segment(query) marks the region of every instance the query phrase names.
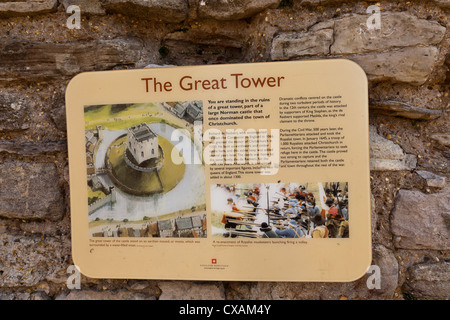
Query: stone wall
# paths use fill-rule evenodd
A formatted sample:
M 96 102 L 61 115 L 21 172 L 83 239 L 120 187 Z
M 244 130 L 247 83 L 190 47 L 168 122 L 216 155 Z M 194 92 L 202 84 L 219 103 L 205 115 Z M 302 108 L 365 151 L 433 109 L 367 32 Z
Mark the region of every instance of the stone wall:
M 450 0 L 414 1 L 273 0 L 148 0 L 74 0 L 0 1 L 0 299 L 334 299 L 450 299 L 449 261 L 450 199 L 449 175 L 450 137 L 448 116 L 450 63 L 448 23 Z M 381 289 L 369 289 L 366 284 L 369 274 L 351 283 L 197 282 L 191 281 L 129 280 L 99 280 L 82 277 L 81 290 L 69 290 L 66 285 L 67 269 L 71 264 L 69 186 L 64 95 L 67 83 L 76 74 L 83 71 L 140 68 L 150 65 L 183 65 L 294 60 L 348 58 L 361 65 L 369 76 L 373 255 L 373 263 L 381 269 Z M 72 13 L 65 13 L 70 4 L 81 8 L 80 29 L 69 29 L 66 22 Z M 381 29 L 368 29 L 366 22 L 370 15 L 366 10 L 372 4 L 380 9 Z

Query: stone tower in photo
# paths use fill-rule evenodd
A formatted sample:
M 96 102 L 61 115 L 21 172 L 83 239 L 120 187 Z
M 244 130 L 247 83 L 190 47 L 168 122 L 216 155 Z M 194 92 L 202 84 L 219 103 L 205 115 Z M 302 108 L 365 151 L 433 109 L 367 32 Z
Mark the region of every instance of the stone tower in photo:
M 145 123 L 141 123 L 141 124 L 128 128 L 127 137 L 127 145 L 126 147 L 134 158 L 138 165 L 145 161 L 151 159 L 159 157 L 158 141 L 158 137 L 156 133 Z

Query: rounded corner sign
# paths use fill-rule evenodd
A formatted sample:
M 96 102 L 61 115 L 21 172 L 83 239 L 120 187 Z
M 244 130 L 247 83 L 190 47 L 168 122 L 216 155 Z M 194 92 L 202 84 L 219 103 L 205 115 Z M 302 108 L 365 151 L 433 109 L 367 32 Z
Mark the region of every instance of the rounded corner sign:
M 179 67 L 84 73 L 71 82 L 66 94 L 69 152 L 72 234 L 72 247 L 80 271 L 98 278 L 116 278 L 255 281 L 351 281 L 371 260 L 368 100 L 366 75 L 352 63 L 340 60 L 299 61 Z

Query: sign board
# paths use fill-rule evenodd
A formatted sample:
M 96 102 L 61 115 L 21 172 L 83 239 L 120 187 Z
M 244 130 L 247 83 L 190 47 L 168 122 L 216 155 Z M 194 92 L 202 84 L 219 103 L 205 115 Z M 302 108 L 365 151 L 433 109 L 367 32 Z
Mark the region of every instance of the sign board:
M 86 276 L 96 278 L 168 279 L 257 281 L 351 281 L 363 276 L 371 262 L 368 100 L 367 78 L 362 69 L 350 60 L 300 61 L 176 67 L 83 73 L 73 78 L 67 89 L 66 99 L 69 153 L 73 258 L 75 263 Z

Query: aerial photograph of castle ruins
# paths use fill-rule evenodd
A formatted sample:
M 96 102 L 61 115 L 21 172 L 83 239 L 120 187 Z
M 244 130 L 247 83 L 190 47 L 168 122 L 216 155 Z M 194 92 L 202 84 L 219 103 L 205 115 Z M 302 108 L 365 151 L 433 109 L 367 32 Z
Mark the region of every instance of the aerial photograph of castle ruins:
M 194 139 L 194 122 L 202 120 L 203 106 L 201 101 L 183 101 L 177 102 L 122 104 L 84 106 L 88 200 L 89 227 L 90 237 L 206 237 L 206 208 L 204 167 L 202 163 L 191 164 L 192 154 L 183 154 L 184 148 L 179 146 L 188 144 L 193 153 L 201 153 L 202 148 Z M 175 130 L 178 141 L 171 141 Z M 182 160 L 174 164 L 173 158 Z

